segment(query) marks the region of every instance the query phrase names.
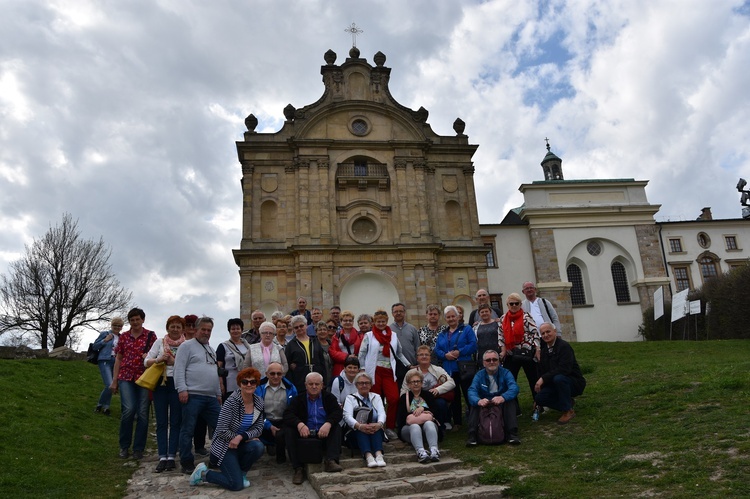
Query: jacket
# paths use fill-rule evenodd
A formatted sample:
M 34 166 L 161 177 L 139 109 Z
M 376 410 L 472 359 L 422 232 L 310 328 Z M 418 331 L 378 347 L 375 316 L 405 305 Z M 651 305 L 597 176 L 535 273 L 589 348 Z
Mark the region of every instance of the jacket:
M 98 351 L 97 361 L 114 360 L 113 350 L 114 338 L 106 343 L 103 339 L 113 331 L 108 330 L 100 333 L 94 343 L 94 349 Z
M 574 352 L 569 343 L 558 337 L 550 351 L 546 344 L 541 347 L 541 353 L 539 371 L 543 380 L 545 385 L 553 382 L 554 376 L 559 374 L 567 376 L 571 378 L 575 387 L 582 393 L 586 385 L 586 381 L 576 360 Z
M 221 464 L 229 447 L 230 441 L 238 435 L 242 434 L 244 442 L 259 438 L 262 432 L 265 419 L 264 414 L 264 401 L 257 393 L 253 395 L 254 410 L 252 423 L 250 428 L 244 432 L 239 431 L 245 412 L 244 402 L 239 388 L 229 396 L 222 406 L 210 448 L 210 452 L 217 464 Z
M 538 296 L 535 301 L 539 301 L 539 308 L 545 323 L 546 322 L 555 325 L 557 337 L 561 335 L 562 327 L 555 309 L 550 301 Z M 522 310 L 525 312 L 530 313 L 531 304 L 527 298 L 522 301 Z M 537 324 L 537 328 L 541 326 L 541 324 Z
M 287 378 L 282 378 L 282 384 L 285 388 L 286 394 L 287 408 L 295 396 L 299 395 L 296 388 Z M 256 395 L 265 400 L 265 396 L 268 385 L 268 378 L 263 377 L 261 380 L 255 392 Z M 266 419 L 264 425 L 264 429 L 270 429 L 272 425 L 270 420 Z
M 295 336 L 292 340 L 288 341 L 284 350 L 289 367 L 286 377 L 296 386 L 298 393 L 305 393 L 305 376 L 311 372 L 317 372 L 323 376 L 323 384 L 327 387 L 327 372 L 322 347 L 316 338 L 309 338 L 311 348 L 312 358 L 308 363 L 307 351 L 299 340 Z M 312 369 L 308 368 L 311 364 Z M 294 368 L 291 367 L 295 364 Z
M 354 418 L 353 414 L 355 408 L 362 405 L 358 399 L 363 400 L 365 399 L 358 393 L 353 393 L 346 397 L 343 408 L 343 419 L 346 425 L 353 429 L 357 422 Z M 377 412 L 377 420 L 373 421 L 385 425 L 386 417 L 386 411 L 382 399 L 378 394 L 370 392 L 368 395 L 371 407 Z
M 435 351 L 437 359 L 442 361 L 443 368 L 450 374 L 459 371 L 458 361 L 471 361 L 473 354 L 477 351 L 476 336 L 469 325 L 458 326 L 455 332 L 451 334 L 450 341 L 448 338 L 449 328 L 439 334 L 436 342 Z M 446 354 L 454 349 L 458 349 L 460 353 L 459 358 L 455 360 L 449 360 L 445 358 Z
M 468 391 L 468 397 L 469 405 L 477 406 L 480 399 L 490 399 L 496 396 L 501 396 L 506 400 L 516 399 L 520 390 L 511 372 L 500 366 L 494 376 L 498 386 L 498 390 L 494 392 L 489 392 L 489 375 L 485 369 L 480 370 L 475 376 Z
M 292 399 L 284 413 L 283 419 L 285 427 L 291 428 L 297 431 L 297 427 L 300 422 L 307 424 L 308 420 L 308 408 L 307 403 L 308 397 L 306 392 L 302 392 Z M 336 398 L 331 394 L 327 392 L 321 392 L 320 397 L 322 399 L 323 405 L 326 415 L 326 422 L 330 423 L 332 426 L 338 424 L 342 419 L 343 415 L 343 411 Z
M 402 393 L 398 401 L 396 421 L 396 432 L 400 439 L 403 440 L 401 436 L 401 430 L 406 424 L 407 417 L 410 413 L 406 405 L 406 393 Z M 422 389 L 420 395 L 423 398 L 428 407 L 427 409 L 436 417 L 438 413 L 437 410 L 437 405 L 434 397 L 430 391 Z M 409 391 L 410 401 L 413 397 L 413 394 Z M 440 428 L 440 422 L 438 422 L 438 428 Z

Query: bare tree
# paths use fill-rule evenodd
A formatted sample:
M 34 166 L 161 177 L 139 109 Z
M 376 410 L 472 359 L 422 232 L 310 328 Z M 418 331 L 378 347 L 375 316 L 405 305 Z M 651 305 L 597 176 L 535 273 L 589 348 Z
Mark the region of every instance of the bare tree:
M 107 321 L 116 313 L 125 309 L 131 301 L 131 293 L 121 287 L 111 268 L 109 261 L 111 251 L 100 237 L 98 241 L 82 239 L 78 226 L 70 214 L 64 213 L 61 224 L 50 228 L 43 238 L 26 247 L 25 256 L 9 265 L 8 275 L 3 275 L 0 284 L 0 334 L 11 331 L 28 333 L 37 339 L 42 348 L 48 348 L 51 341 L 54 348 L 66 345 L 69 339 L 76 339 L 78 328 L 91 327 L 102 321 Z

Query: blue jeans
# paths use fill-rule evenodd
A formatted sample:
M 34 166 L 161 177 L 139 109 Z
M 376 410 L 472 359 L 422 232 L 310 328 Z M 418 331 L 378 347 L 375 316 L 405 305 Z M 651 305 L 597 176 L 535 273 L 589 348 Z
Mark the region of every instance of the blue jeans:
M 194 456 L 192 452 L 192 443 L 196 421 L 199 416 L 203 418 L 212 428 L 216 427 L 221 407 L 216 397 L 212 396 L 196 395 L 190 394 L 187 403 L 182 405 L 182 417 L 179 442 L 180 454 L 180 459 L 182 463 L 194 464 Z
M 360 431 L 354 430 L 354 434 L 359 448 L 362 452 L 363 456 L 368 453 L 374 454 L 378 451 L 382 452 L 383 448 L 383 438 L 384 434 L 382 429 L 371 435 L 364 433 Z
M 100 395 L 99 400 L 97 405 L 105 409 L 109 408 L 111 402 L 112 394 L 110 387 L 113 380 L 113 370 L 114 362 L 113 358 L 108 360 L 99 360 L 98 365 L 104 386 L 104 388 Z
M 159 457 L 168 457 L 175 458 L 179 444 L 182 408 L 172 377 L 167 377 L 167 383 L 165 386 L 159 385 L 154 392 L 153 398 L 156 421 L 156 430 L 157 444 Z
M 265 448 L 262 442 L 258 440 L 251 440 L 240 444 L 236 449 L 228 449 L 220 465 L 220 472 L 208 470 L 204 481 L 216 484 L 233 491 L 238 491 L 243 489 L 243 478 L 247 472 L 258 459 L 263 456 Z
M 122 412 L 120 425 L 119 444 L 121 449 L 129 449 L 132 438 L 133 450 L 142 452 L 145 448 L 148 432 L 149 400 L 149 391 L 139 386 L 133 381 L 126 381 L 120 380 L 119 384 Z M 133 430 L 134 420 L 136 424 L 135 436 L 133 438 Z
M 537 405 L 550 407 L 559 411 L 564 412 L 572 409 L 573 397 L 577 396 L 581 394 L 580 390 L 575 389 L 571 378 L 562 374 L 554 375 L 552 384 L 545 383 L 539 393 L 535 394 L 535 400 Z

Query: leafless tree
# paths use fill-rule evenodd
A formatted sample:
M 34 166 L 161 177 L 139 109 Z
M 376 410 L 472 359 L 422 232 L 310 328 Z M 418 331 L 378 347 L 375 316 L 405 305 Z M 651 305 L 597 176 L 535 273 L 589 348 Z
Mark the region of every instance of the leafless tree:
M 76 222 L 69 213 L 64 213 L 61 224 L 50 228 L 43 238 L 26 247 L 25 256 L 10 264 L 7 275 L 3 275 L 0 284 L 0 335 L 10 331 L 35 337 L 42 348 L 63 346 L 77 337 L 79 328 L 93 327 L 99 322 L 108 320 L 115 314 L 127 308 L 132 295 L 122 287 L 113 273 L 109 260 L 111 252 L 101 237 L 98 241 L 83 239 Z

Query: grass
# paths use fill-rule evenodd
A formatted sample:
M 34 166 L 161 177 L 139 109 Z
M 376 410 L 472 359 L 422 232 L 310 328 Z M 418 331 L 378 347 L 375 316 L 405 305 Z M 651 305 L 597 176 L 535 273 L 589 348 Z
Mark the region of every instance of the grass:
M 657 496 L 661 497 L 750 496 L 748 473 L 750 466 L 750 342 L 743 340 L 701 342 L 591 343 L 574 344 L 578 361 L 588 381 L 584 395 L 577 399 L 575 420 L 566 426 L 557 425 L 555 410 L 543 415 L 538 423 L 530 422 L 531 401 L 526 382 L 522 377 L 521 404 L 525 414 L 519 419 L 519 431 L 523 444 L 519 446 L 464 448 L 464 433 L 449 433 L 444 446 L 451 448 L 455 454 L 484 470 L 483 482 L 509 486 L 504 494 L 509 497 L 578 497 Z
M 557 413 L 544 414 L 538 423 L 531 423 L 528 387 L 520 393 L 524 414 L 518 423 L 522 446 L 464 448 L 465 432 L 450 432 L 442 445 L 469 463 L 484 468 L 483 482 L 507 486 L 507 497 L 579 497 L 656 496 L 661 497 L 750 496 L 750 408 L 750 341 L 742 340 L 698 342 L 590 343 L 573 345 L 589 385 L 576 404 L 577 417 L 567 426 L 556 425 Z M 118 458 L 119 397 L 113 397 L 113 414 L 109 418 L 92 412 L 102 385 L 97 368 L 82 361 L 30 360 L 0 360 L 0 492 L 3 497 L 79 497 L 118 498 L 125 495 L 127 480 L 135 469 L 132 460 L 124 462 Z

